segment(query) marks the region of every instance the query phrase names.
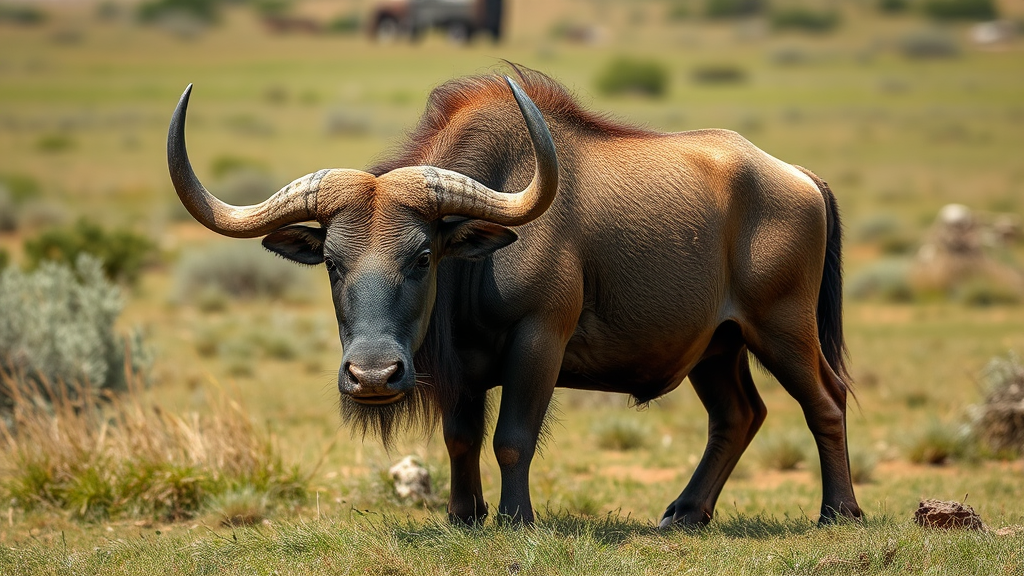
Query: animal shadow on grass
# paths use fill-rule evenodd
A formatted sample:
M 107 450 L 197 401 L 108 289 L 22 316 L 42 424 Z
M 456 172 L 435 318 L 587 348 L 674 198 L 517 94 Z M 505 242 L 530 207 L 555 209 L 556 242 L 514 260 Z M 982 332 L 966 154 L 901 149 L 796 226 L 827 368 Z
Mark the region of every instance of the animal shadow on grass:
M 604 545 L 618 546 L 636 537 L 673 538 L 681 533 L 696 536 L 724 536 L 728 538 L 757 539 L 769 539 L 807 534 L 817 529 L 815 523 L 806 517 L 789 517 L 779 518 L 762 513 L 752 516 L 737 515 L 719 516 L 708 526 L 693 528 L 681 527 L 662 531 L 655 523 L 614 512 L 598 517 L 577 515 L 561 510 L 554 511 L 546 510 L 539 518 L 534 528 L 565 537 L 573 537 L 586 534 Z M 408 543 L 415 543 L 443 539 L 455 532 L 463 536 L 477 536 L 486 537 L 509 528 L 513 523 L 490 519 L 482 525 L 468 527 L 464 526 L 453 526 L 442 520 L 431 520 L 423 524 L 410 520 L 391 518 L 390 525 L 391 531 L 398 540 Z

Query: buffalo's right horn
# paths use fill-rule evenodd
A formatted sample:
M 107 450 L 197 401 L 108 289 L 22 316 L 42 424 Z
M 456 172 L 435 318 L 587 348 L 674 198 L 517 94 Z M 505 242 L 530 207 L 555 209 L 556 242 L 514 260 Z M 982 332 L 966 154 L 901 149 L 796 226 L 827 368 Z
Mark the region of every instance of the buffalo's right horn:
M 539 217 L 553 203 L 558 187 L 558 162 L 554 142 L 543 116 L 537 107 L 521 88 L 506 75 L 506 81 L 512 92 L 526 123 L 534 151 L 535 163 L 534 177 L 526 189 L 516 193 L 503 193 L 491 189 L 473 179 L 459 173 L 429 166 L 421 167 L 428 188 L 433 190 L 439 215 L 459 215 L 487 220 L 504 225 L 520 225 Z
M 332 192 L 345 189 L 344 182 L 352 177 L 359 178 L 369 176 L 361 172 L 353 170 L 321 170 L 296 179 L 260 204 L 240 207 L 226 204 L 208 192 L 195 175 L 189 161 L 185 145 L 184 128 L 187 107 L 192 87 L 191 83 L 183 93 L 172 117 L 168 133 L 167 151 L 169 172 L 175 189 L 181 201 L 195 219 L 215 232 L 231 237 L 248 238 L 263 236 L 287 224 L 317 219 L 317 198 L 322 180 L 328 175 L 333 183 Z

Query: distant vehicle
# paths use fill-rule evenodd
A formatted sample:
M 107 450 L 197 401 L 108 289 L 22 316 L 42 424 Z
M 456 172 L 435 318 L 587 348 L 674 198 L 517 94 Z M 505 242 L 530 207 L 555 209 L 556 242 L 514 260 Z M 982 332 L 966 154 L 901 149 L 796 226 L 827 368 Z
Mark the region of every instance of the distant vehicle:
M 503 0 L 385 0 L 375 6 L 370 22 L 370 35 L 379 41 L 391 41 L 401 36 L 405 36 L 416 42 L 430 28 L 439 28 L 445 30 L 452 41 L 463 43 L 469 41 L 480 32 L 487 32 L 496 43 L 501 37 L 502 11 Z

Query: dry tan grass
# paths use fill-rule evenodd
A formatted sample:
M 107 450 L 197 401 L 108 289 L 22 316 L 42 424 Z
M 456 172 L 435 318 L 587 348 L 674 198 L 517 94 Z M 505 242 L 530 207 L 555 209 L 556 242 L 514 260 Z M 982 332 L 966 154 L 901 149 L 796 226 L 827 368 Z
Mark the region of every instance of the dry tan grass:
M 46 507 L 65 510 L 78 518 L 97 519 L 115 516 L 153 516 L 166 519 L 190 517 L 207 505 L 210 498 L 231 490 L 249 489 L 267 495 L 269 500 L 298 498 L 304 494 L 307 477 L 283 465 L 272 435 L 254 425 L 245 407 L 214 383 L 209 391 L 209 413 L 174 414 L 147 400 L 137 378 L 130 378 L 129 392 L 122 395 L 98 394 L 85 386 L 67 388 L 3 373 L 0 382 L 11 403 L 0 423 L 0 440 L 5 444 L 0 454 L 0 491 L 24 508 Z

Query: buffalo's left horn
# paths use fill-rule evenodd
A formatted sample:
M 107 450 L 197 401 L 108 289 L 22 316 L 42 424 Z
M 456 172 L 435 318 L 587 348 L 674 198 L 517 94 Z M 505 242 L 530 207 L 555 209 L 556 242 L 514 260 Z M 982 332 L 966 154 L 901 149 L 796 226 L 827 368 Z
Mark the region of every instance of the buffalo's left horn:
M 183 93 L 172 117 L 168 133 L 167 152 L 170 175 L 175 189 L 181 201 L 195 219 L 215 232 L 231 237 L 250 238 L 265 235 L 287 224 L 315 219 L 317 194 L 321 180 L 330 170 L 323 170 L 307 175 L 292 182 L 260 204 L 238 207 L 226 204 L 208 192 L 195 175 L 188 158 L 184 135 L 184 127 L 187 107 L 192 87 L 191 83 Z
M 439 215 L 458 215 L 482 219 L 508 226 L 525 224 L 541 215 L 553 202 L 558 186 L 558 163 L 554 142 L 543 116 L 537 107 L 521 88 L 510 78 L 506 76 L 506 81 L 511 89 L 526 123 L 533 146 L 536 166 L 533 179 L 526 189 L 517 193 L 504 193 L 493 190 L 466 176 L 453 171 L 431 167 L 421 167 L 427 187 L 433 190 Z

